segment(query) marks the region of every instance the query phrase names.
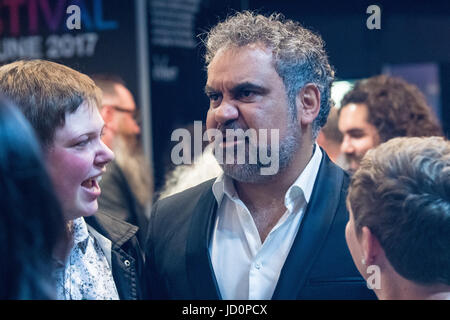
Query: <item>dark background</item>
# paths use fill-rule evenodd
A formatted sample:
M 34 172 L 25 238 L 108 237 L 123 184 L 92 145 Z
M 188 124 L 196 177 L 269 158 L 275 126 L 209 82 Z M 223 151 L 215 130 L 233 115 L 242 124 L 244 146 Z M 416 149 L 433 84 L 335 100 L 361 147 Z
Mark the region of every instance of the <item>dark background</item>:
M 147 0 L 147 9 L 150 70 L 143 70 L 137 63 L 135 2 L 130 0 L 17 0 L 21 28 L 19 34 L 12 34 L 10 29 L 11 11 L 4 0 L 0 0 L 0 42 L 5 38 L 31 37 L 29 11 L 31 6 L 38 4 L 37 14 L 39 25 L 37 34 L 47 37 L 52 34 L 60 35 L 69 33 L 73 35 L 93 32 L 99 35 L 94 56 L 52 59 L 88 74 L 103 72 L 118 74 L 123 78 L 139 102 L 137 70 L 149 72 L 151 79 L 150 87 L 153 160 L 156 190 L 162 185 L 166 172 L 171 169 L 170 150 L 175 143 L 170 141 L 170 135 L 174 129 L 187 126 L 195 120 L 205 120 L 208 102 L 203 93 L 206 77 L 203 62 L 203 48 L 197 34 L 203 33 L 231 12 L 246 9 L 257 10 L 261 13 L 281 12 L 288 18 L 296 20 L 305 26 L 321 34 L 338 80 L 366 78 L 383 72 L 383 68 L 390 65 L 433 63 L 437 66 L 439 74 L 438 108 L 440 108 L 440 120 L 448 137 L 450 133 L 450 0 L 438 1 L 331 1 L 275 0 Z M 59 21 L 56 8 L 60 5 L 65 8 L 71 4 L 81 5 L 83 14 L 88 14 L 91 21 L 90 27 L 84 23 L 80 31 L 70 31 L 65 28 L 65 13 Z M 162 44 L 155 41 L 155 24 L 166 23 L 166 29 L 181 34 L 185 32 L 192 34 L 190 45 Z M 369 16 L 366 12 L 367 7 L 374 4 L 381 8 L 381 30 L 367 30 L 366 21 Z M 45 19 L 44 11 L 38 6 L 47 3 L 54 18 L 60 22 L 57 28 L 50 28 Z M 171 15 L 159 17 L 161 6 L 167 12 L 184 17 L 188 21 L 192 19 L 191 27 L 172 21 Z M 44 54 L 41 58 L 51 59 Z M 0 63 L 6 63 L 12 60 L 4 60 Z
M 305 26 L 321 34 L 326 43 L 326 48 L 332 64 L 335 68 L 337 80 L 366 78 L 381 73 L 384 66 L 389 65 L 419 63 L 436 63 L 439 69 L 441 122 L 447 135 L 450 133 L 450 1 L 298 1 L 280 0 L 276 1 L 260 0 L 234 1 L 202 1 L 201 6 L 196 18 L 196 33 L 200 34 L 224 18 L 230 12 L 244 9 L 257 10 L 261 13 L 281 12 L 288 18 L 296 20 Z M 170 168 L 170 148 L 175 144 L 170 142 L 170 134 L 174 128 L 182 127 L 196 120 L 205 120 L 208 102 L 203 93 L 203 89 L 206 79 L 202 57 L 204 53 L 201 43 L 197 38 L 198 47 L 191 50 L 173 50 L 170 64 L 179 66 L 180 72 L 177 80 L 169 84 L 152 82 L 152 106 L 156 183 L 163 181 L 164 168 Z M 381 9 L 381 30 L 368 30 L 365 22 L 369 16 L 366 12 L 367 6 L 377 4 Z M 158 52 L 159 48 L 153 48 L 153 52 Z

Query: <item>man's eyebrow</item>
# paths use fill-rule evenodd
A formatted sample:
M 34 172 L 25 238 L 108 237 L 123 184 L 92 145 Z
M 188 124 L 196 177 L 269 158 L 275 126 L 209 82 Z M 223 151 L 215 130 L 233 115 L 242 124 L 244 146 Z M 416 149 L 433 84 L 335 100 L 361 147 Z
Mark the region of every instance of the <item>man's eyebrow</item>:
M 217 92 L 215 89 L 207 85 L 206 85 L 204 89 L 205 94 L 208 94 Z
M 243 90 L 254 90 L 259 92 L 262 93 L 266 92 L 268 90 L 264 87 L 250 82 L 245 82 L 241 83 L 232 88 L 231 90 L 233 93 L 237 93 Z
M 245 82 L 238 84 L 231 88 L 231 92 L 234 94 L 238 93 L 243 90 L 254 90 L 260 92 L 260 93 L 264 93 L 268 91 L 265 87 L 249 82 Z M 210 86 L 206 85 L 204 89 L 205 94 L 217 93 L 218 91 Z
M 345 132 L 348 134 L 360 134 L 366 132 L 363 129 L 359 128 L 352 128 L 348 130 Z

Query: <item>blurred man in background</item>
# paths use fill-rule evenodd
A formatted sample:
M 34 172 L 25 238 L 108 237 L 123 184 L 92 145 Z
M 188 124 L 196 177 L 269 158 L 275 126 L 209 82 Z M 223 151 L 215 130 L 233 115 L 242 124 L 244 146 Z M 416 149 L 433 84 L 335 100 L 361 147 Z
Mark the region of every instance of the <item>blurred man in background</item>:
M 442 136 L 442 131 L 423 95 L 416 86 L 412 85 L 401 79 L 383 75 L 379 75 L 357 82 L 354 88 L 346 94 L 341 102 L 342 107 L 339 111 L 339 117 L 338 126 L 343 135 L 341 149 L 348 162 L 349 169 L 352 173 L 357 169 L 362 158 L 368 150 L 395 137 L 407 136 L 411 137 L 434 136 Z
M 103 140 L 106 145 L 114 151 L 116 158 L 109 166 L 101 182 L 102 194 L 99 200 L 99 207 L 114 213 L 120 218 L 139 227 L 138 235 L 139 241 L 143 242 L 145 238 L 145 232 L 147 228 L 148 218 L 146 211 L 146 207 L 151 204 L 152 192 L 153 188 L 149 164 L 143 153 L 138 137 L 140 133 L 140 128 L 136 118 L 137 112 L 135 101 L 131 93 L 125 86 L 123 81 L 116 76 L 98 74 L 91 76 L 96 84 L 103 91 L 101 114 L 105 122 Z

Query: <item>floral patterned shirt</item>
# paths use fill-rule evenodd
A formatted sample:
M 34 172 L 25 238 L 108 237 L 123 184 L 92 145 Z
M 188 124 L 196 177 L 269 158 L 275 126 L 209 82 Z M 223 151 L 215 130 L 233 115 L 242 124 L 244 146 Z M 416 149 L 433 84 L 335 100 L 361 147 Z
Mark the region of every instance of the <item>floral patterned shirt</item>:
M 82 217 L 73 220 L 73 240 L 74 244 L 65 263 L 55 270 L 55 274 L 57 285 L 57 299 L 62 300 L 118 300 L 119 296 L 113 278 L 111 268 L 103 251 L 95 238 L 89 234 L 86 223 Z

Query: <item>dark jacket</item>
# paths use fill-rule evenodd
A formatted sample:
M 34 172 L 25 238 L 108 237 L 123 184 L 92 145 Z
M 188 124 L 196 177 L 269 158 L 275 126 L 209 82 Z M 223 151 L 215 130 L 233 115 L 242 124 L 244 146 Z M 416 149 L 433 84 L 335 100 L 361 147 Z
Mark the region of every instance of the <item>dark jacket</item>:
M 345 228 L 348 218 L 345 201 L 349 178 L 347 174 L 330 161 L 324 151 L 323 156 L 313 191 L 300 227 L 283 267 L 272 299 L 376 299 L 375 295 L 368 288 L 355 267 L 345 241 Z M 209 254 L 208 248 L 214 224 L 217 207 L 217 203 L 212 191 L 213 180 L 204 183 L 168 198 L 156 202 L 151 215 L 146 246 L 146 272 L 150 277 L 151 297 L 155 299 L 221 299 Z
M 111 253 L 112 272 L 118 293 L 121 300 L 131 300 L 142 299 L 146 297 L 143 286 L 144 281 L 143 276 L 143 272 L 144 262 L 140 245 L 136 236 L 138 228 L 135 226 L 116 218 L 109 214 L 99 210 L 95 215 L 85 218 L 86 223 L 112 242 Z
M 145 213 L 145 209 L 138 201 L 130 186 L 124 173 L 115 160 L 108 165 L 108 170 L 103 175 L 100 184 L 102 191 L 101 195 L 98 200 L 99 210 L 107 212 L 117 218 L 139 227 L 137 234 L 139 241 L 143 244 L 145 240 L 145 233 L 148 227 L 148 219 Z

